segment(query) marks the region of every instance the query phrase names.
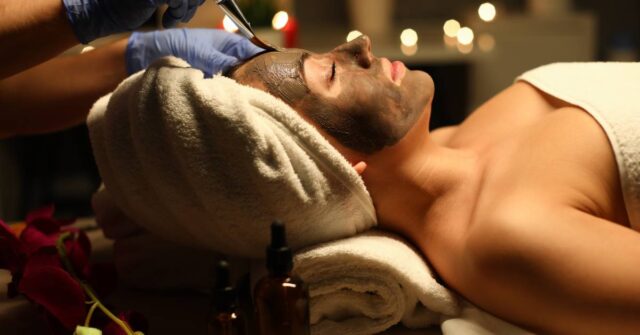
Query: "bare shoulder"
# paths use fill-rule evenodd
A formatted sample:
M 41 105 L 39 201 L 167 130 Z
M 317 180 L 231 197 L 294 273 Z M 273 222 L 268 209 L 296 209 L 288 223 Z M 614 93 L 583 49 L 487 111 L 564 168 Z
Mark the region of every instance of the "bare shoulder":
M 564 107 L 563 103 L 546 95 L 532 86 L 524 82 L 516 82 L 490 99 L 472 112 L 460 126 L 451 140 L 451 145 L 455 147 L 471 147 L 483 150 L 491 147 L 537 122 L 543 117 L 559 108 Z
M 431 132 L 430 136 L 433 141 L 438 144 L 442 145 L 446 145 L 459 128 L 459 126 L 448 126 L 444 127 L 438 128 L 432 131 Z
M 512 137 L 494 154 L 489 170 L 483 203 L 499 203 L 505 198 L 534 198 L 554 204 L 562 204 L 617 223 L 628 225 L 615 157 L 606 135 L 597 122 L 585 111 L 576 107 L 563 107 L 550 113 Z

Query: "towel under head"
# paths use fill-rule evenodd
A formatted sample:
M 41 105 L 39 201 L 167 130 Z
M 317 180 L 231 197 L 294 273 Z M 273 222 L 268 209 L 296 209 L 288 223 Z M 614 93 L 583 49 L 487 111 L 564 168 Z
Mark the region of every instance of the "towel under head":
M 202 246 L 229 254 L 256 257 L 262 256 L 269 239 L 269 225 L 274 218 L 285 220 L 289 243 L 295 248 L 353 235 L 375 225 L 376 219 L 371 199 L 361 179 L 345 158 L 326 141 L 315 128 L 306 122 L 287 104 L 265 92 L 238 84 L 232 79 L 220 76 L 205 80 L 202 72 L 175 58 L 164 58 L 155 63 L 145 72 L 138 73 L 125 80 L 113 93 L 98 100 L 89 114 L 88 125 L 96 162 L 111 200 L 137 224 L 164 238 L 186 244 Z

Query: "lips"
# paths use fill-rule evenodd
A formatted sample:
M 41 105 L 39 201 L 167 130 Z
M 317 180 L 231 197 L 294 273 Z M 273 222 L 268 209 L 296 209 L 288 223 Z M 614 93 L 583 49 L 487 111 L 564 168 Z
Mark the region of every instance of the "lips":
M 406 70 L 406 68 L 404 64 L 400 61 L 396 61 L 392 63 L 391 72 L 392 81 L 399 84 L 399 83 L 403 78 L 405 74 Z
M 385 73 L 393 83 L 399 85 L 404 76 L 406 72 L 406 68 L 402 62 L 398 61 L 392 62 L 385 58 L 381 58 L 381 60 Z

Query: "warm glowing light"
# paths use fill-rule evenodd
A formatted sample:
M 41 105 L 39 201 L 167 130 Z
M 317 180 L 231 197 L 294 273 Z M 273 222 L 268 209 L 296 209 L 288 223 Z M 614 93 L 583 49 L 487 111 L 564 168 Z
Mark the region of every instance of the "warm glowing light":
M 81 51 L 80 53 L 84 53 L 89 52 L 95 49 L 93 46 L 85 46 Z
M 410 28 L 408 29 L 403 30 L 400 36 L 401 43 L 406 46 L 413 46 L 417 44 L 418 40 L 418 35 L 416 31 Z
M 354 30 L 349 32 L 346 38 L 346 41 L 349 42 L 357 38 L 363 34 L 361 32 L 357 30 Z
M 460 28 L 461 27 L 459 22 L 453 19 L 451 19 L 446 21 L 443 27 L 444 32 L 446 36 L 451 37 L 456 37 Z
M 472 50 L 473 52 L 474 45 L 472 44 L 458 44 L 457 47 L 458 51 L 464 54 L 469 54 Z
M 446 47 L 451 48 L 455 48 L 457 45 L 458 44 L 457 39 L 456 37 L 452 37 L 445 35 L 443 35 L 443 40 Z
M 474 34 L 473 30 L 467 27 L 463 27 L 458 31 L 457 38 L 458 42 L 463 45 L 467 45 L 472 44 L 472 43 L 474 39 Z
M 416 44 L 409 46 L 402 44 L 401 45 L 401 50 L 404 55 L 408 56 L 412 56 L 416 54 L 418 50 L 418 45 Z
M 285 27 L 289 20 L 289 16 L 287 12 L 283 11 L 278 11 L 274 16 L 272 20 L 272 25 L 273 29 L 277 30 L 281 30 Z
M 478 9 L 478 13 L 480 18 L 484 21 L 488 22 L 493 21 L 496 15 L 496 9 L 494 5 L 488 2 L 481 4 Z
M 478 45 L 481 51 L 485 52 L 489 52 L 493 50 L 495 47 L 496 42 L 494 37 L 490 34 L 486 33 L 482 34 L 478 37 Z
M 223 20 L 223 27 L 226 31 L 230 32 L 234 32 L 238 31 L 238 27 L 236 25 L 226 14 Z

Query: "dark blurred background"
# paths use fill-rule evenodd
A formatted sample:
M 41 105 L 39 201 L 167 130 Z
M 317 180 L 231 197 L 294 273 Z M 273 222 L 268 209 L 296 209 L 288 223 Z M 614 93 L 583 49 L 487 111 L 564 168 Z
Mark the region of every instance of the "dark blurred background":
M 344 41 L 350 31 L 358 29 L 372 37 L 375 55 L 404 61 L 410 68 L 428 71 L 437 83 L 431 128 L 460 123 L 469 112 L 508 85 L 522 72 L 543 64 L 560 61 L 638 61 L 640 45 L 640 2 L 629 0 L 506 0 L 489 2 L 497 12 L 494 19 L 487 21 L 481 19 L 478 10 L 483 1 L 441 0 L 335 0 L 312 1 L 303 0 L 247 0 L 240 3 L 248 10 L 262 6 L 252 19 L 254 26 L 270 39 L 315 51 L 325 51 Z M 0 140 L 0 218 L 9 221 L 23 219 L 27 211 L 46 204 L 55 203 L 60 216 L 91 216 L 90 197 L 101 183 L 94 163 L 86 128 L 81 126 L 60 133 Z M 222 17 L 211 1 L 201 8 L 189 27 L 221 27 Z M 443 34 L 443 24 L 450 19 L 470 28 L 474 35 L 474 40 L 460 42 L 460 36 L 448 38 Z M 279 32 L 268 26 L 272 15 L 283 9 L 296 24 Z M 414 43 L 411 34 L 404 44 L 399 37 L 407 29 L 411 29 L 419 39 Z M 76 54 L 82 48 L 76 47 L 65 54 Z M 108 43 L 107 38 L 94 44 Z M 152 20 L 149 29 L 157 24 Z

